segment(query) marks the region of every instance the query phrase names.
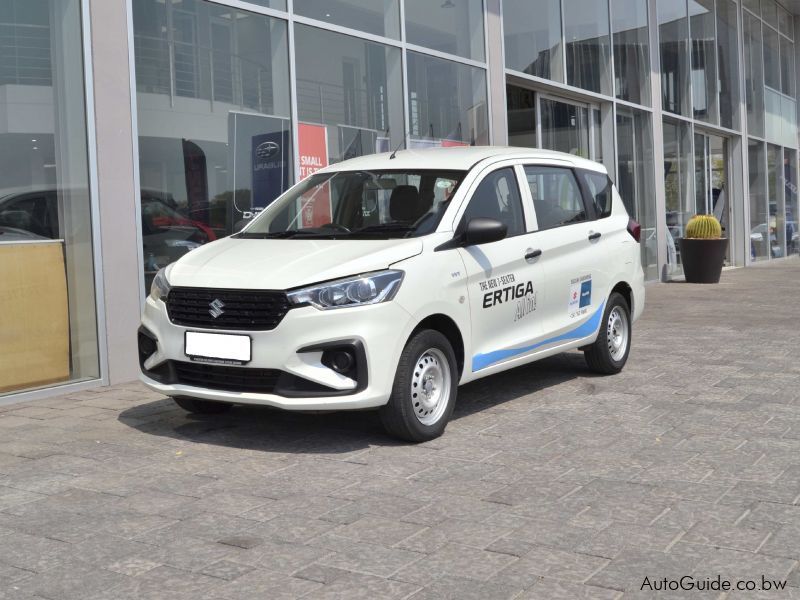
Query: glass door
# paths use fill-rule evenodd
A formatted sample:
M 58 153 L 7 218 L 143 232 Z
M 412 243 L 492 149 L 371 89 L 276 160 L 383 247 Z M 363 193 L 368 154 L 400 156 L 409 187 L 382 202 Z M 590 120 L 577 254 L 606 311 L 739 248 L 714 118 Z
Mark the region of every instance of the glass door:
M 784 178 L 786 238 L 787 255 L 800 254 L 800 228 L 798 228 L 798 216 L 800 213 L 798 205 L 798 190 L 796 181 L 796 174 L 797 152 L 790 149 L 784 149 L 784 157 L 783 162 Z
M 720 221 L 723 237 L 730 237 L 730 206 L 727 176 L 728 172 L 728 140 L 720 136 L 695 131 L 694 140 L 695 178 L 695 214 L 712 214 Z M 731 244 L 729 243 L 726 264 L 730 264 L 730 252 Z
M 541 131 L 541 147 L 580 156 L 586 158 L 590 158 L 590 130 L 589 111 L 588 107 L 544 97 L 541 97 L 539 101 L 542 126 Z
M 510 145 L 546 149 L 563 152 L 602 162 L 603 154 L 601 115 L 600 107 L 589 103 L 584 103 L 546 95 L 523 87 L 507 84 L 508 133 Z

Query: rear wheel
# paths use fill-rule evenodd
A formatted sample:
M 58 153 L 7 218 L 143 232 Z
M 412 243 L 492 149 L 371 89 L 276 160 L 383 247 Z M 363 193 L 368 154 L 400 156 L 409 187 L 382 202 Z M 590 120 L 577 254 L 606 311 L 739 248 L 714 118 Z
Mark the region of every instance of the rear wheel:
M 413 442 L 422 442 L 436 438 L 443 433 L 455 405 L 458 377 L 455 354 L 447 338 L 436 330 L 422 330 L 414 335 L 407 343 L 401 355 L 390 400 L 380 411 L 381 419 L 388 433 L 402 440 Z
M 191 413 L 200 414 L 219 414 L 230 410 L 232 407 L 231 403 L 219 402 L 187 397 L 174 397 L 173 399 L 178 406 Z
M 629 307 L 624 297 L 614 291 L 609 298 L 603 317 L 597 339 L 584 353 L 587 364 L 594 371 L 601 374 L 615 374 L 620 372 L 626 363 L 630 349 L 632 335 L 632 327 Z

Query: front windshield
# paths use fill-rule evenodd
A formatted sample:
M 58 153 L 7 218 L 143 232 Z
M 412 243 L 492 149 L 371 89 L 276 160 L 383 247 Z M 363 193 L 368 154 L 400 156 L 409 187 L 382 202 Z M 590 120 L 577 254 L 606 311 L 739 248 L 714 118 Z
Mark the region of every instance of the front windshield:
M 378 171 L 347 171 L 315 174 L 282 196 L 266 209 L 243 231 L 235 236 L 249 238 L 291 238 L 295 237 L 372 239 L 379 238 L 417 237 L 433 232 L 438 225 L 455 191 L 467 172 L 459 171 L 419 170 L 382 170 Z

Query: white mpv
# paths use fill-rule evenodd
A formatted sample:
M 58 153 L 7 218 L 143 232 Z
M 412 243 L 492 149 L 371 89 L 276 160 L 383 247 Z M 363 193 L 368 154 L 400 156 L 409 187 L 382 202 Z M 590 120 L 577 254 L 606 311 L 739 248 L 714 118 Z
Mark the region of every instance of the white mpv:
M 629 355 L 633 323 L 642 312 L 645 297 L 639 243 L 640 227 L 629 215 L 602 165 L 562 153 L 515 148 L 471 147 L 405 151 L 360 157 L 323 169 L 288 190 L 238 233 L 193 250 L 156 274 L 146 305 L 138 338 L 142 380 L 152 389 L 173 397 L 180 407 L 196 413 L 219 413 L 234 404 L 253 404 L 305 411 L 378 408 L 387 431 L 401 439 L 418 442 L 441 436 L 452 413 L 459 385 L 571 349 L 583 350 L 590 369 L 607 375 L 621 371 Z

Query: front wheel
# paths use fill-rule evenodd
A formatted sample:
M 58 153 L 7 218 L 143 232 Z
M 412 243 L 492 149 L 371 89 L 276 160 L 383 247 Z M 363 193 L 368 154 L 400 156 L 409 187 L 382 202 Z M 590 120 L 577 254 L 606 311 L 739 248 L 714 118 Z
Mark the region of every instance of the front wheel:
M 629 305 L 623 296 L 615 292 L 610 296 L 605 310 L 596 341 L 586 349 L 584 353 L 587 364 L 594 371 L 601 374 L 616 374 L 622 370 L 627 360 L 630 349 L 632 334 L 632 326 Z
M 173 399 L 177 405 L 188 412 L 196 414 L 219 414 L 230 410 L 233 406 L 229 403 L 219 402 L 187 397 L 174 397 Z
M 455 354 L 447 338 L 436 330 L 422 330 L 414 335 L 407 343 L 401 355 L 390 400 L 379 412 L 386 431 L 393 436 L 406 441 L 417 442 L 432 440 L 443 433 L 455 405 L 458 376 Z

